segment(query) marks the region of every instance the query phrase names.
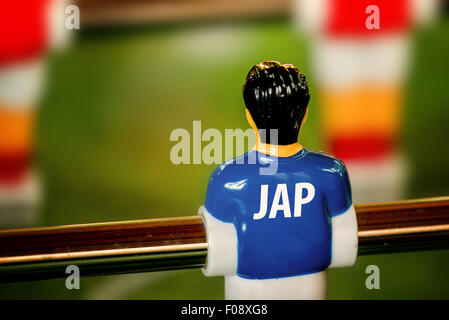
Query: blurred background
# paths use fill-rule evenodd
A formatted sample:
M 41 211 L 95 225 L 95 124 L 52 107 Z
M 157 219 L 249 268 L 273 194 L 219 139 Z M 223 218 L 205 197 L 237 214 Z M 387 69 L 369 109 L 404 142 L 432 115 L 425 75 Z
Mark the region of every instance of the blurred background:
M 246 74 L 253 65 L 266 59 L 295 64 L 307 76 L 311 91 L 309 117 L 300 134 L 300 142 L 308 148 L 331 152 L 344 160 L 349 170 L 355 202 L 376 201 L 449 195 L 449 90 L 449 7 L 446 1 L 417 0 L 373 1 L 380 9 L 380 28 L 368 33 L 365 19 L 372 14 L 358 9 L 367 7 L 368 2 L 361 0 L 346 1 L 346 11 L 339 0 L 239 0 L 89 0 L 74 1 L 80 12 L 80 29 L 68 30 L 66 19 L 75 27 L 74 10 L 66 11 L 69 1 L 41 0 L 0 4 L 0 228 L 43 226 L 193 215 L 204 202 L 208 179 L 216 165 L 196 164 L 174 165 L 170 160 L 170 150 L 177 143 L 170 140 L 170 133 L 180 127 L 192 132 L 192 121 L 201 120 L 203 129 L 247 129 L 241 90 Z M 355 267 L 329 270 L 328 299 L 449 299 L 449 252 L 445 250 L 359 257 Z M 190 270 L 81 278 L 81 290 L 66 290 L 64 279 L 5 284 L 0 284 L 0 299 L 224 299 L 223 278 L 206 278 L 196 269 Z M 365 268 L 372 263 L 380 268 L 380 290 L 367 290 Z

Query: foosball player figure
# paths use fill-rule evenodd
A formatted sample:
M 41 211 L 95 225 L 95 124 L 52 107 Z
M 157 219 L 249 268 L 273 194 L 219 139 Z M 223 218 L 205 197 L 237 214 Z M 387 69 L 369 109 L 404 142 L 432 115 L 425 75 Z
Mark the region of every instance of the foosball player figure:
M 310 95 L 305 76 L 295 66 L 274 61 L 267 61 L 255 65 L 248 73 L 243 89 L 247 120 L 254 130 L 257 142 L 253 149 L 243 155 L 228 161 L 216 168 L 209 181 L 205 203 L 198 212 L 204 219 L 208 244 L 207 261 L 203 271 L 206 276 L 225 276 L 225 299 L 326 299 L 327 268 L 352 266 L 356 260 L 358 243 L 356 214 L 352 203 L 350 182 L 344 163 L 331 155 L 306 149 L 298 141 L 299 132 L 307 117 Z M 276 170 L 267 170 L 269 166 Z

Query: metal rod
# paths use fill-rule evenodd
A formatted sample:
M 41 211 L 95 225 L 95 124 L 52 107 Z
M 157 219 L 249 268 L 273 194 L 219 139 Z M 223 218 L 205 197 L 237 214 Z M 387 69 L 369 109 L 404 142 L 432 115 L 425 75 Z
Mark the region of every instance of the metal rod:
M 440 197 L 384 203 L 356 205 L 356 209 L 358 225 L 359 248 L 358 255 L 411 251 L 428 250 L 449 248 L 449 196 L 444 197 Z
M 66 277 L 65 270 L 68 265 L 77 265 L 83 275 L 100 275 L 189 268 L 200 267 L 205 264 L 207 253 L 207 244 L 205 231 L 201 218 L 195 216 L 191 217 L 142 220 L 120 222 L 100 223 L 54 227 L 7 230 L 0 231 L 0 282 L 22 281 Z
M 206 263 L 207 251 L 206 233 L 201 218 L 197 216 L 190 217 L 157 219 L 102 223 L 65 226 L 8 230 L 0 230 L 0 282 L 23 281 L 66 277 L 65 268 L 73 263 L 80 268 L 82 275 L 100 275 L 202 267 Z M 359 255 L 407 251 L 426 250 L 449 248 L 449 197 L 441 197 L 386 203 L 356 205 L 359 242 Z

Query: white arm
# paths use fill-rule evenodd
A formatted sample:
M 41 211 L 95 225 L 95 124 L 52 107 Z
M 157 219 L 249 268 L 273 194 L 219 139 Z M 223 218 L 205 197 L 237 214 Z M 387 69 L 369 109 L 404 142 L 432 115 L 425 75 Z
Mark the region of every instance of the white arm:
M 345 212 L 331 219 L 332 227 L 332 257 L 330 267 L 346 267 L 351 266 L 354 264 L 357 257 L 358 243 L 357 222 L 355 210 L 352 204 L 351 207 Z
M 237 268 L 237 236 L 234 224 L 223 222 L 215 218 L 206 210 L 204 206 L 201 206 L 198 213 L 203 219 L 206 231 L 206 235 L 208 244 L 208 251 L 206 265 L 202 270 L 205 276 L 214 276 L 235 275 Z

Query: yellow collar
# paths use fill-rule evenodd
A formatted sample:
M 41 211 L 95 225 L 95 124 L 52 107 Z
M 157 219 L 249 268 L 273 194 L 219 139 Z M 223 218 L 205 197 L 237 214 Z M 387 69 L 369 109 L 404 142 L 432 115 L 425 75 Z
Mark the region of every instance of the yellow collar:
M 294 143 L 289 145 L 275 145 L 265 144 L 259 141 L 256 144 L 252 149 L 257 151 L 263 153 L 273 156 L 282 157 L 288 157 L 293 155 L 300 151 L 303 147 L 299 142 Z

